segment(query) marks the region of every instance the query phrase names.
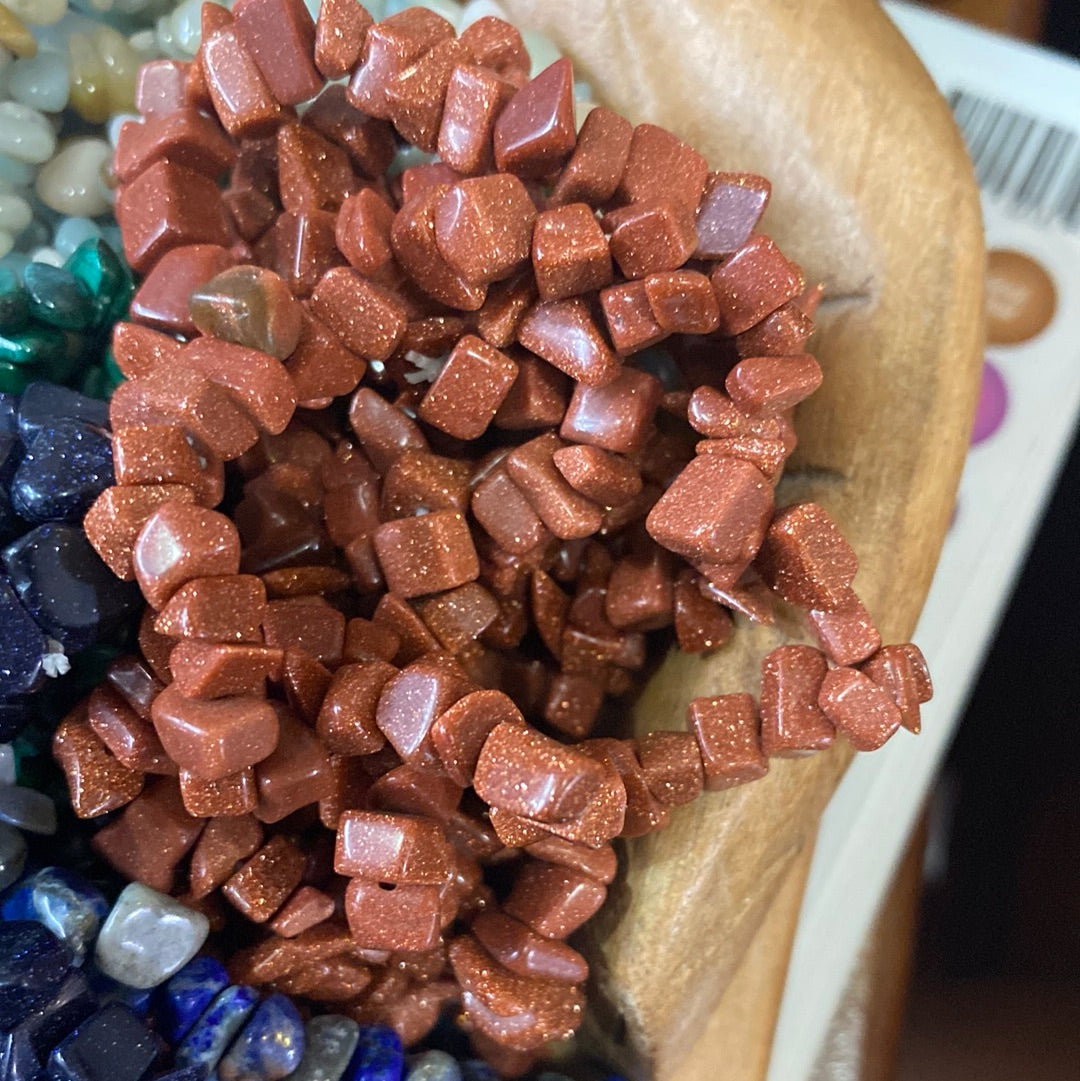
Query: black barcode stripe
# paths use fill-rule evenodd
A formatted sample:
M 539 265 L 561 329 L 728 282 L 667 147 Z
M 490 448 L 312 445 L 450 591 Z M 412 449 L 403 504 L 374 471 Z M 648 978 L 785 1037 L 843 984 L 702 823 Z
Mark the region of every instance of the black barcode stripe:
M 1044 221 L 1059 221 L 1070 229 L 1080 228 L 1080 137 L 1077 132 L 963 89 L 956 89 L 948 96 L 955 118 L 968 148 L 978 181 L 983 190 L 1001 199 L 1014 213 L 1030 215 Z

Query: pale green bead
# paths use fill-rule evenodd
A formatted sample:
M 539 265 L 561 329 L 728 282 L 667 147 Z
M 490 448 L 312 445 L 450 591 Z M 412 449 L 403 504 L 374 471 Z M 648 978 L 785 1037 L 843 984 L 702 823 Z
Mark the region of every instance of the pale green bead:
M 13 235 L 18 235 L 33 221 L 33 212 L 28 202 L 19 195 L 12 193 L 2 193 L 0 197 L 0 229 Z
M 130 45 L 143 63 L 150 61 L 159 57 L 160 54 L 153 29 L 143 29 L 131 34 L 128 39 Z
M 561 58 L 562 54 L 551 39 L 544 35 L 534 31 L 522 31 L 522 38 L 531 58 L 532 62 L 530 77 L 534 77 Z
M 65 217 L 56 228 L 53 239 L 53 246 L 57 252 L 66 258 L 72 254 L 86 240 L 102 238 L 102 230 L 95 222 L 85 217 Z
M 4 0 L 4 5 L 12 12 L 27 24 L 38 26 L 50 26 L 56 24 L 68 13 L 68 0 Z
M 46 113 L 60 113 L 68 103 L 70 78 L 67 56 L 55 51 L 42 49 L 35 58 L 18 60 L 11 67 L 8 79 L 9 94 L 15 101 Z
M 56 139 L 52 128 L 46 117 L 37 110 L 11 101 L 0 102 L 0 152 L 22 162 L 38 164 L 49 160 L 55 151 Z
M 15 188 L 28 187 L 32 184 L 37 171 L 36 166 L 22 161 L 18 161 L 6 154 L 0 154 L 0 182 Z
M 106 140 L 90 137 L 72 139 L 39 171 L 36 186 L 37 195 L 45 205 L 64 215 L 93 218 L 107 212 L 111 205 L 110 194 L 104 182 L 104 171 L 111 159 L 112 149 Z
M 506 19 L 505 10 L 494 0 L 470 0 L 464 6 L 460 25 L 463 29 L 482 18 L 489 16 Z

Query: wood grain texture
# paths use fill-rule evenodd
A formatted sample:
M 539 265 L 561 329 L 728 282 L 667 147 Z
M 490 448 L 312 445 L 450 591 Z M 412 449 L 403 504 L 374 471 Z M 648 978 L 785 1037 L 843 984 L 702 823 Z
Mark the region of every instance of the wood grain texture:
M 771 177 L 775 192 L 763 227 L 829 291 L 812 345 L 826 373 L 825 385 L 798 415 L 800 444 L 781 493 L 785 499 L 816 498 L 838 519 L 862 560 L 856 587 L 888 641 L 908 638 L 922 606 L 949 519 L 973 416 L 980 372 L 983 248 L 977 190 L 948 109 L 912 52 L 873 0 L 680 0 L 679 4 L 625 0 L 505 0 L 515 21 L 547 32 L 570 56 L 602 100 L 634 121 L 662 123 L 697 147 L 715 168 L 755 170 Z M 704 798 L 676 813 L 668 831 L 627 845 L 624 872 L 587 940 L 596 978 L 590 1035 L 637 1077 L 669 1078 L 704 1029 L 795 856 L 809 836 L 851 755 L 839 747 L 813 759 L 775 762 L 768 778 L 747 787 Z M 669 656 L 634 710 L 636 729 L 683 728 L 686 703 L 696 695 L 758 689 L 760 656 L 799 627 L 783 622 L 775 628 L 741 626 L 731 645 L 710 659 Z

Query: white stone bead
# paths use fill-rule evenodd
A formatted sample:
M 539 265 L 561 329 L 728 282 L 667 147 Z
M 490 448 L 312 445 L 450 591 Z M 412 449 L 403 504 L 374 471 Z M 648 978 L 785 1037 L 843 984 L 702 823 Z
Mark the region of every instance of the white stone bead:
M 207 937 L 209 926 L 207 918 L 168 896 L 138 883 L 132 883 L 122 891 L 100 931 L 95 950 L 95 960 L 105 974 L 128 986 L 144 989 L 156 986 L 174 974 L 196 954 Z
M 60 113 L 66 106 L 69 94 L 70 78 L 67 56 L 52 50 L 40 50 L 35 58 L 18 60 L 11 67 L 8 82 L 10 95 L 17 102 L 47 113 Z
M 31 262 L 42 263 L 57 267 L 62 267 L 65 260 L 55 248 L 47 245 L 43 245 L 34 249 L 30 254 Z
M 33 219 L 33 213 L 30 205 L 19 195 L 12 193 L 0 194 L 0 230 L 16 235 L 22 232 L 30 223 Z
M 87 240 L 101 238 L 103 232 L 96 223 L 85 217 L 66 217 L 60 223 L 54 232 L 53 246 L 59 254 L 67 258 L 81 244 Z
M 12 101 L 0 102 L 0 152 L 22 162 L 38 164 L 49 160 L 55 151 L 57 139 L 47 118 L 37 110 Z
M 43 835 L 52 835 L 56 833 L 57 823 L 55 806 L 49 797 L 33 789 L 17 785 L 0 785 L 0 820 L 20 829 Z
M 68 12 L 68 0 L 4 0 L 5 6 L 24 22 L 31 25 L 42 26 L 51 26 L 60 21 Z
M 16 783 L 16 761 L 13 744 L 2 744 L 0 748 L 0 784 L 7 784 L 11 785 Z
M 67 216 L 96 217 L 108 211 L 111 205 L 111 200 L 103 178 L 106 165 L 111 158 L 112 150 L 108 142 L 102 139 L 86 137 L 70 140 L 39 172 L 36 184 L 37 195 L 45 205 Z
M 8 255 L 14 248 L 14 236 L 4 230 L 0 230 L 0 260 Z

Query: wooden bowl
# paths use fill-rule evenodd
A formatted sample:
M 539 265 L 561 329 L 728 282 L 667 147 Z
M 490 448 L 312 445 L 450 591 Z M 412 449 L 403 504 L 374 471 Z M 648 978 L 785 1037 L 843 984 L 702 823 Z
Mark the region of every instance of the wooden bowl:
M 781 490 L 781 499 L 815 498 L 837 518 L 862 561 L 855 587 L 889 642 L 909 638 L 924 600 L 949 520 L 974 410 L 981 366 L 983 241 L 977 189 L 949 110 L 915 56 L 874 0 L 504 0 L 517 25 L 543 30 L 575 61 L 577 73 L 595 87 L 597 97 L 633 121 L 663 124 L 695 146 L 717 168 L 759 171 L 773 181 L 773 199 L 762 227 L 827 290 L 812 347 L 825 371 L 825 385 L 798 414 L 800 445 Z M 800 849 L 811 840 L 821 812 L 851 756 L 846 744 L 813 758 L 776 761 L 763 781 L 703 798 L 675 813 L 667 831 L 625 845 L 624 871 L 586 939 L 595 977 L 590 1035 L 637 1077 L 670 1078 L 702 1032 Z M 686 703 L 696 695 L 758 689 L 760 657 L 780 640 L 803 634 L 798 626 L 760 627 L 742 623 L 730 645 L 711 658 L 670 655 L 634 710 L 637 729 L 683 728 Z M 733 1037 L 714 1024 L 694 1056 L 712 1059 L 708 1075 L 725 1068 L 709 1053 Z

